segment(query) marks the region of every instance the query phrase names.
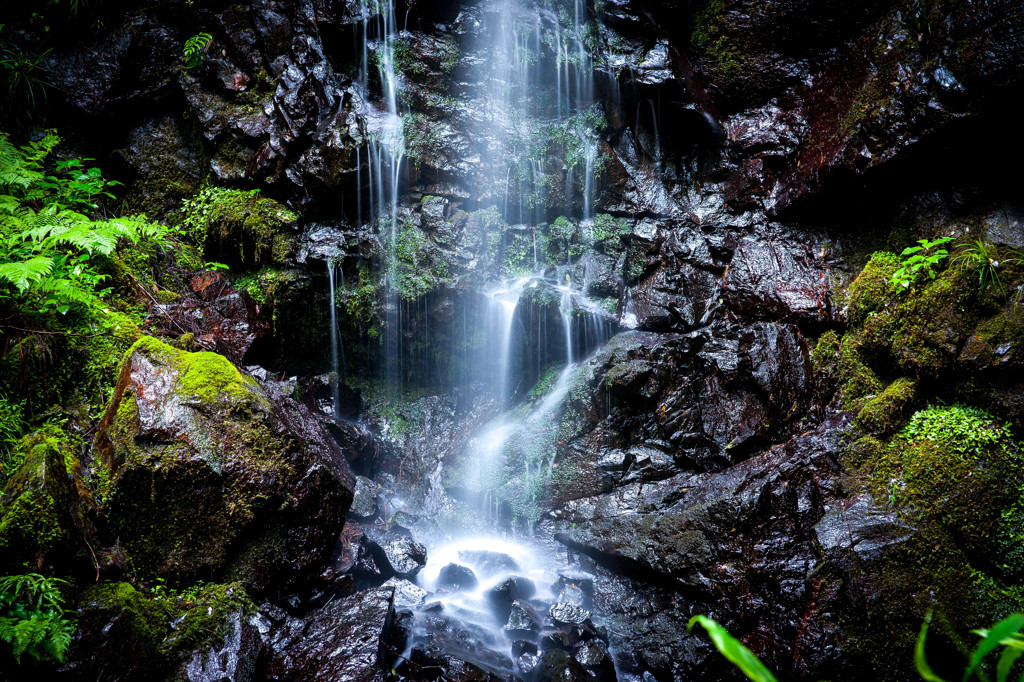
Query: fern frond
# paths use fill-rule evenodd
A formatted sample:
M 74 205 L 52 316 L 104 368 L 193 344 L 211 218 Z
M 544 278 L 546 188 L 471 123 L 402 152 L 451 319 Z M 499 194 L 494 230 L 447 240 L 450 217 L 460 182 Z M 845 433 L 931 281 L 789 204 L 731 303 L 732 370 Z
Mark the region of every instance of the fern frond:
M 53 258 L 42 256 L 36 256 L 24 261 L 4 263 L 0 264 L 0 282 L 6 281 L 15 287 L 22 295 L 29 288 L 32 283 L 40 281 L 52 272 L 54 263 Z

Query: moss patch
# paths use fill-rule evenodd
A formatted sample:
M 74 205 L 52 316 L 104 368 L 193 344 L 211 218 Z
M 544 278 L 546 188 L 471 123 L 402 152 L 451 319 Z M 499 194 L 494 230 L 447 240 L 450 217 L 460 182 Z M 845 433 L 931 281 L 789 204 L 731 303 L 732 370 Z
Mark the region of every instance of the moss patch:
M 908 415 L 908 411 L 916 396 L 916 384 L 912 379 L 902 378 L 893 382 L 880 394 L 869 400 L 860 411 L 857 417 L 857 424 L 875 435 L 886 435 L 892 433 L 901 426 Z
M 287 233 L 298 217 L 273 199 L 261 197 L 258 192 L 209 187 L 184 204 L 185 226 L 195 241 L 206 246 L 206 257 L 212 260 L 221 260 L 249 265 L 280 262 L 286 259 L 292 247 L 293 236 Z

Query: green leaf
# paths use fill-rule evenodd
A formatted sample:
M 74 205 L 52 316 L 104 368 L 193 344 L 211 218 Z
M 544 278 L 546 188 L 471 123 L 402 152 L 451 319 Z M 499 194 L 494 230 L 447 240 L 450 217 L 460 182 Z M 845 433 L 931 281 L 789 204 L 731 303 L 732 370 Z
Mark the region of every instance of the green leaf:
M 966 682 L 978 667 L 984 658 L 998 647 L 1002 641 L 1021 631 L 1024 626 L 1024 614 L 1017 613 L 1009 616 L 988 630 L 983 640 L 973 653 L 968 666 L 963 675 L 963 682 Z
M 1010 671 L 1017 660 L 1024 654 L 1024 650 L 1010 647 L 1006 647 L 1001 654 L 997 666 L 997 682 L 1006 682 L 1009 677 Z
M 943 678 L 939 677 L 930 667 L 926 660 L 925 651 L 926 636 L 931 616 L 931 611 L 926 616 L 925 621 L 921 627 L 920 633 L 915 646 L 914 660 L 917 671 L 921 678 L 927 682 L 946 682 Z
M 706 630 L 715 646 L 728 660 L 734 664 L 753 682 L 777 682 L 776 678 L 766 666 L 746 647 L 729 633 L 714 620 L 702 615 L 697 615 L 690 619 L 687 627 L 688 631 L 692 630 L 694 624 L 698 623 Z

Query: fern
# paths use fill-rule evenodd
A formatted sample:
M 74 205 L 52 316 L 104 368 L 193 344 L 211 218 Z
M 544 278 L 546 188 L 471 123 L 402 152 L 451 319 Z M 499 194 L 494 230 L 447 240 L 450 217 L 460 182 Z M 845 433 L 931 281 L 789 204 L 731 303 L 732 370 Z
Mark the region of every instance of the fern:
M 10 645 L 15 660 L 20 664 L 22 655 L 27 654 L 35 661 L 47 660 L 63 661 L 75 629 L 73 622 L 65 618 L 64 602 L 59 589 L 66 581 L 37 574 L 26 574 L 0 577 L 0 639 Z
M 202 61 L 206 51 L 212 39 L 212 35 L 205 32 L 200 32 L 186 40 L 182 50 L 182 56 L 185 69 L 192 69 L 198 66 Z
M 95 270 L 91 259 L 95 256 L 109 256 L 122 244 L 135 244 L 148 239 L 162 244 L 168 235 L 167 227 L 149 221 L 143 216 L 95 220 L 82 210 L 94 209 L 97 198 L 112 197 L 109 188 L 116 183 L 104 180 L 98 169 L 85 167 L 81 158 L 56 162 L 58 175 L 45 175 L 43 166 L 45 159 L 60 140 L 54 135 L 46 135 L 39 141 L 17 148 L 0 132 L 0 288 L 0 300 L 13 297 L 24 310 L 66 313 L 74 306 L 99 307 L 106 292 L 99 287 L 106 278 Z

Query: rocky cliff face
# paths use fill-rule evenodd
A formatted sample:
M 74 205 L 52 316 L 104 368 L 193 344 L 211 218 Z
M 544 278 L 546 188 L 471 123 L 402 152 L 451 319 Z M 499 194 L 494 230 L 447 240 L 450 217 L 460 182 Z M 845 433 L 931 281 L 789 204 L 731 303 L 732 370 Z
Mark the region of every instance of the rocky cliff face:
M 329 369 L 326 262 L 340 271 L 338 323 L 354 384 L 362 380 L 375 446 L 346 431 L 354 466 L 410 499 L 413 511 L 458 508 L 467 491 L 457 478 L 462 446 L 495 404 L 472 369 L 472 341 L 460 331 L 475 324 L 490 272 L 512 278 L 529 260 L 578 285 L 602 310 L 574 310 L 599 320 L 614 338 L 580 332 L 569 347 L 591 358 L 575 372 L 550 445 L 552 475 L 538 504 L 526 510 L 512 479 L 502 512 L 566 546 L 591 573 L 595 618 L 604 618 L 621 678 L 730 679 L 736 675 L 684 623 L 696 612 L 716 617 L 783 676 L 794 679 L 904 679 L 920 617 L 930 607 L 944 614 L 934 641 L 947 645 L 1020 604 L 1020 568 L 970 534 L 981 527 L 921 514 L 922 498 L 902 497 L 875 474 L 889 466 L 895 433 L 914 410 L 938 398 L 981 405 L 1020 432 L 1019 320 L 1010 299 L 969 295 L 974 279 L 945 275 L 928 288 L 900 296 L 870 266 L 851 287 L 873 250 L 901 250 L 923 236 L 981 237 L 997 247 L 1024 247 L 1016 158 L 1024 145 L 1011 114 L 1023 72 L 1024 12 L 1013 2 L 850 3 L 612 0 L 586 7 L 585 27 L 596 109 L 578 122 L 599 150 L 591 207 L 566 134 L 524 114 L 515 132 L 492 127 L 494 100 L 481 71 L 490 46 L 488 4 L 400 5 L 396 54 L 405 156 L 396 211 L 399 249 L 389 254 L 388 231 L 367 218 L 374 196 L 370 159 L 383 83 L 358 83 L 366 26 L 377 20 L 378 4 L 269 0 L 248 4 L 162 2 L 107 13 L 102 27 L 47 57 L 51 77 L 64 93 L 56 117 L 84 150 L 117 165 L 127 183 L 126 204 L 176 224 L 203 185 L 258 188 L 300 217 L 275 222 L 278 248 L 259 261 L 240 259 L 232 278 L 264 296 L 253 327 L 266 335 L 232 350 L 237 362 L 311 374 Z M 365 679 L 378 678 L 376 647 L 344 646 L 326 635 L 325 618 L 373 611 L 372 637 L 393 645 L 391 597 L 377 588 L 362 599 L 347 597 L 299 624 L 298 613 L 272 613 L 274 634 L 264 636 L 274 680 L 328 669 L 293 632 L 307 627 L 330 648 L 365 659 Z M 548 363 L 561 359 L 560 340 L 527 342 L 513 395 L 538 401 Z M 514 319 L 526 340 L 559 323 L 555 290 L 535 294 Z M 364 382 L 390 357 L 409 390 L 437 394 L 417 401 L 380 397 Z M 546 180 L 542 196 L 531 183 L 496 179 L 488 163 L 495 148 Z M 200 30 L 213 36 L 199 67 L 183 69 L 179 57 L 183 41 Z M 537 9 L 540 45 L 569 25 L 554 2 Z M 154 573 L 203 567 L 176 555 L 138 549 Z M 125 458 L 120 486 L 155 486 L 135 470 L 146 454 Z M 336 505 L 315 511 L 330 521 L 300 535 L 339 533 Z M 135 441 L 165 429 L 134 416 Z M 201 445 L 176 465 L 210 468 Z M 970 489 L 957 504 L 985 506 Z M 1019 513 L 1014 482 L 1004 505 Z M 124 508 L 126 520 L 146 514 L 145 506 Z M 124 523 L 126 544 L 145 539 Z M 228 245 L 254 237 L 226 231 Z M 245 203 L 233 226 L 258 209 Z M 396 351 L 379 339 L 397 333 Z M 244 524 L 229 512 L 225 529 Z

